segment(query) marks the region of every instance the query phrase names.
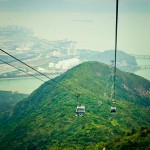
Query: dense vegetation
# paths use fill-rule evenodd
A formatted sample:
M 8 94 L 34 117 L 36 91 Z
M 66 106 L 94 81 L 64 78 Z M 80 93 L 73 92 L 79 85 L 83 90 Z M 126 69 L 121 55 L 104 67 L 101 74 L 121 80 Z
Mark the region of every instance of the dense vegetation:
M 10 119 L 6 124 L 7 132 L 5 128 L 5 131 L 0 139 L 0 149 L 5 150 L 9 149 L 14 150 L 27 149 L 32 150 L 34 149 L 39 150 L 52 149 L 50 150 L 75 149 L 102 149 L 107 142 L 121 135 L 125 135 L 130 134 L 132 130 L 140 129 L 143 126 L 150 126 L 149 108 L 150 106 L 149 92 L 150 82 L 147 80 L 138 76 L 117 70 L 117 82 L 116 86 L 117 90 L 117 114 L 110 114 L 110 107 L 112 106 L 111 91 L 112 84 L 111 69 L 107 65 L 96 62 L 86 62 L 75 67 L 58 77 L 47 82 L 35 91 L 27 98 L 17 104 Z M 86 107 L 86 114 L 82 117 L 75 117 L 75 110 L 78 103 L 82 104 Z M 81 94 L 78 102 L 76 98 L 77 93 Z M 100 100 L 103 103 L 101 107 L 97 107 Z
M 7 112 L 10 113 L 12 112 L 13 108 L 15 105 L 17 103 L 23 99 L 23 98 L 27 97 L 27 94 L 23 94 L 15 92 L 7 91 L 0 91 L 0 114 L 3 113 Z
M 149 150 L 150 148 L 150 128 L 146 127 L 141 127 L 141 130 L 137 132 L 136 133 L 133 129 L 131 134 L 127 134 L 127 135 L 123 137 L 119 137 L 114 140 L 106 145 L 106 148 L 109 149 L 118 150 L 116 149 L 127 150 L 127 149 L 134 150 Z
M 7 121 L 12 114 L 14 106 L 20 101 L 24 98 L 27 97 L 27 94 L 23 94 L 9 91 L 0 91 L 0 128 L 1 126 L 0 131 L 0 136 L 1 134 L 1 130 L 3 126 L 5 126 L 6 121 Z

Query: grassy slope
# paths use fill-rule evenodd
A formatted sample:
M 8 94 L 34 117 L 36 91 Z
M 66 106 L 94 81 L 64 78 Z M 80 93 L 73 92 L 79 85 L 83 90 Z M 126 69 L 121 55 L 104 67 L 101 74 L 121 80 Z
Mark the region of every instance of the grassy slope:
M 8 123 L 7 127 L 10 127 L 10 130 L 4 134 L 3 138 L 0 139 L 0 148 L 3 149 L 43 149 L 86 149 L 92 149 L 96 143 L 102 142 L 106 142 L 115 137 L 121 134 L 128 134 L 132 128 L 137 129 L 144 125 L 149 126 L 150 125 L 149 110 L 150 102 L 148 93 L 150 82 L 138 76 L 117 71 L 117 115 L 111 115 L 109 111 L 111 105 L 110 90 L 112 83 L 110 76 L 111 71 L 107 65 L 95 62 L 86 62 L 68 71 L 62 75 L 54 79 L 55 83 L 51 81 L 47 82 L 51 85 L 44 84 L 30 95 L 26 100 L 20 102 L 15 108 L 12 117 Z M 84 117 L 75 117 L 75 111 L 77 103 L 76 98 L 76 93 L 82 93 L 79 102 L 87 108 Z M 100 99 L 103 103 L 102 107 L 98 107 L 97 104 Z M 63 88 L 60 84 L 69 89 Z

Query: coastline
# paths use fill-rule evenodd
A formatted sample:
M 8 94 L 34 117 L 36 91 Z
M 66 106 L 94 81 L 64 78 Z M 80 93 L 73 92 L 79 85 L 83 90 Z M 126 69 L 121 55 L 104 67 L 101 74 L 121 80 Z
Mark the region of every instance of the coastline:
M 30 79 L 31 78 L 31 79 L 35 77 L 14 77 L 16 78 L 0 78 L 0 80 L 14 80 L 17 79 L 15 80 L 20 79 Z

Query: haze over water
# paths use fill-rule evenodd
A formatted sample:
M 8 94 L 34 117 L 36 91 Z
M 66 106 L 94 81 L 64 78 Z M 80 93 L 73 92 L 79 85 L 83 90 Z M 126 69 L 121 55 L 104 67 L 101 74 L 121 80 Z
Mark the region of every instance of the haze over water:
M 73 40 L 77 42 L 77 48 L 90 49 L 92 50 L 103 51 L 111 49 L 114 49 L 115 33 L 115 0 L 75 0 L 42 0 L 44 1 L 36 0 L 24 0 L 20 1 L 16 0 L 0 0 L 0 14 L 1 22 L 0 26 L 15 25 L 19 25 L 31 28 L 34 32 L 35 36 L 49 40 L 59 40 L 66 39 Z M 119 1 L 119 13 L 118 36 L 118 49 L 122 50 L 130 54 L 150 54 L 150 46 L 149 42 L 150 36 L 150 0 L 126 0 L 124 1 Z

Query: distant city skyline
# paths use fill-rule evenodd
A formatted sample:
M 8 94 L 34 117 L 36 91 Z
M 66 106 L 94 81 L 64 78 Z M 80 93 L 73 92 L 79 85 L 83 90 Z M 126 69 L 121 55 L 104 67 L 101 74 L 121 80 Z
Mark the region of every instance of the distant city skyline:
M 11 25 L 15 25 L 24 26 L 33 29 L 35 36 L 49 40 L 58 40 L 67 39 L 72 40 L 77 42 L 77 48 L 89 49 L 93 50 L 102 51 L 112 49 L 114 49 L 115 25 L 115 0 L 75 0 L 10 0 L 0 0 L 0 14 L 1 22 L 0 27 Z M 130 54 L 150 54 L 150 18 L 150 0 L 119 0 L 119 16 L 118 39 L 118 49 L 122 50 Z

